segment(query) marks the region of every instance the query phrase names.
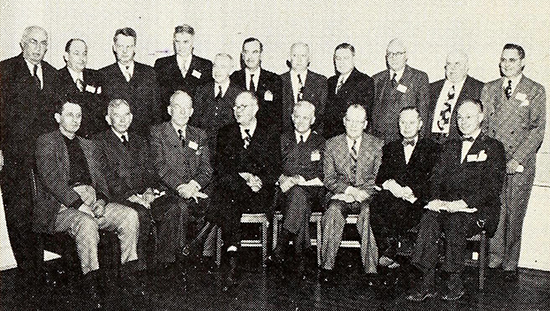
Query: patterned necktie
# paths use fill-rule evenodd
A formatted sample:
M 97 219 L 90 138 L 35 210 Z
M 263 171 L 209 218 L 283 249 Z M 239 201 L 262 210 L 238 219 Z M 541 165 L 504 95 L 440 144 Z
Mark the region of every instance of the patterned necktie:
M 223 95 L 222 93 L 222 89 L 221 85 L 218 85 L 218 92 L 215 98 L 215 99 L 219 101 L 220 100 L 221 100 Z
M 182 129 L 178 129 L 178 132 L 177 130 L 179 137 L 179 138 L 181 142 L 183 147 L 185 144 L 185 137 Z
M 244 131 L 246 135 L 244 138 L 244 148 L 247 149 L 250 144 L 252 137 L 250 133 L 250 129 L 245 129 Z
M 397 85 L 396 75 L 397 75 L 395 71 L 392 76 L 391 82 L 392 88 L 395 88 Z
M 341 75 L 338 81 L 337 88 L 336 86 L 335 94 L 339 94 L 338 93 L 343 85 L 344 83 L 343 75 Z
M 302 81 L 301 76 L 300 74 L 297 75 L 299 86 L 299 87 L 297 95 L 297 102 L 303 100 L 303 90 L 304 86 Z
M 130 70 L 130 66 L 128 64 L 126 67 L 125 65 L 126 73 L 126 77 L 128 83 L 131 80 L 132 76 L 132 74 Z
M 461 137 L 462 142 L 474 142 L 475 139 L 472 137 L 468 137 L 462 136 L 464 137 Z
M 357 150 L 357 140 L 354 140 L 352 146 L 350 150 L 350 154 L 353 160 L 356 162 L 357 160 L 358 155 Z
M 506 88 L 504 90 L 505 96 L 506 94 L 507 99 L 511 99 L 510 98 L 512 94 L 512 81 L 510 80 L 508 80 L 508 84 Z
M 128 141 L 126 135 L 122 135 L 121 138 L 122 144 L 126 147 L 128 147 Z
M 437 123 L 438 128 L 442 131 L 443 131 L 450 122 L 452 106 L 450 102 L 450 101 L 454 99 L 455 95 L 455 87 L 456 86 L 452 85 L 448 93 L 448 97 L 445 103 L 444 102 L 444 107 L 440 112 L 440 117 Z
M 84 84 L 82 79 L 78 78 L 77 77 L 76 83 L 77 87 L 81 93 L 82 91 L 83 93 L 84 88 Z
M 41 81 L 37 74 L 38 66 L 36 65 L 34 65 L 33 70 L 33 78 L 36 86 L 40 89 L 42 89 L 41 85 Z
M 254 92 L 256 91 L 256 88 L 254 82 L 254 74 L 251 74 L 250 76 L 249 91 Z
M 414 139 L 404 139 L 402 142 L 403 146 L 405 147 L 409 145 L 414 147 L 416 142 L 415 141 Z

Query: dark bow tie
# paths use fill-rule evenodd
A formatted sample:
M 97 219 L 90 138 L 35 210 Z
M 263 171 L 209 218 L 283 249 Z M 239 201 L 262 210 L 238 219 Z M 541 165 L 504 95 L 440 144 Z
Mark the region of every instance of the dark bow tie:
M 414 147 L 416 142 L 415 141 L 414 139 L 409 139 L 411 140 L 404 139 L 402 142 L 403 146 L 405 147 L 409 145 Z
M 466 141 L 470 142 L 474 142 L 475 139 L 472 137 L 464 137 L 464 136 L 460 139 L 464 142 Z

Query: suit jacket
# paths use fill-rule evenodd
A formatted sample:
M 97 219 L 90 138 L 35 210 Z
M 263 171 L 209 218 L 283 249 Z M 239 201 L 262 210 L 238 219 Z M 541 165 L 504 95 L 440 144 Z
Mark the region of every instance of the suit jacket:
M 280 175 L 280 136 L 274 126 L 265 125 L 258 122 L 253 136 L 247 149 L 244 148 L 244 143 L 241 137 L 240 128 L 238 124 L 234 123 L 220 129 L 217 140 L 218 144 L 216 153 L 215 168 L 220 180 L 229 181 L 235 181 L 234 184 L 237 185 L 241 183 L 242 179 L 238 174 L 240 172 L 248 172 L 262 179 L 263 187 L 270 190 L 274 189 L 274 185 Z M 265 204 L 271 204 L 267 200 Z
M 504 148 L 502 143 L 481 133 L 473 143 L 463 162 L 461 164 L 462 141 L 458 139 L 451 139 L 443 145 L 440 160 L 434 169 L 433 175 L 430 181 L 430 200 L 437 199 L 447 201 L 464 200 L 469 208 L 477 208 L 479 219 L 485 219 L 487 231 L 491 235 L 496 230 L 500 209 L 500 196 L 505 176 L 506 166 Z
M 374 99 L 374 82 L 372 78 L 354 68 L 336 95 L 335 92 L 340 74 L 334 75 L 328 79 L 328 91 L 327 104 L 325 108 L 323 126 L 323 135 L 326 139 L 345 133 L 345 129 L 343 123 L 343 119 L 347 109 L 350 105 L 355 104 L 361 105 L 366 109 L 369 122 L 370 124 L 370 116 Z
M 185 142 L 180 141 L 178 134 L 170 122 L 166 122 L 152 127 L 150 137 L 151 153 L 155 170 L 164 185 L 169 189 L 175 190 L 179 185 L 194 180 L 199 183 L 202 189 L 207 188 L 211 182 L 213 170 L 210 163 L 210 155 L 206 134 L 203 130 L 187 125 L 185 135 Z
M 307 180 L 310 180 L 316 178 L 323 180 L 323 159 L 325 140 L 322 136 L 314 131 L 311 132 L 308 138 L 304 143 L 298 144 L 296 140 L 295 131 L 284 133 L 281 137 L 282 174 L 289 176 L 300 175 Z
M 130 130 L 140 135 L 144 136 L 148 135 L 150 126 L 160 122 L 162 114 L 160 104 L 159 89 L 155 72 L 153 68 L 147 65 L 136 62 L 134 62 L 134 71 L 131 80 L 127 82 L 117 63 L 105 67 L 99 70 L 104 78 L 104 85 L 102 90 L 107 100 L 118 99 L 125 99 L 129 104 L 133 115 L 133 119 Z
M 156 60 L 154 66 L 160 90 L 162 103 L 163 119 L 168 122 L 169 117 L 164 108 L 169 105 L 169 99 L 176 90 L 182 90 L 189 94 L 192 98 L 195 94 L 197 87 L 206 83 L 212 80 L 212 61 L 193 55 L 185 77 L 184 78 L 177 63 L 176 55 L 170 55 L 172 56 L 163 57 Z
M 322 124 L 327 97 L 327 80 L 325 76 L 316 73 L 308 70 L 306 80 L 303 89 L 303 99 L 312 103 L 316 108 L 315 114 L 316 120 L 314 127 L 318 132 L 322 133 Z M 294 129 L 293 123 L 291 117 L 293 110 L 295 104 L 290 71 L 289 71 L 281 75 L 282 83 L 282 131 L 290 131 Z
M 416 106 L 419 110 L 422 119 L 425 125 L 427 121 L 427 112 L 429 104 L 429 84 L 428 75 L 424 72 L 410 67 L 406 64 L 403 74 L 395 87 L 392 88 L 389 68 L 383 71 L 378 73 L 373 76 L 375 87 L 375 97 L 372 112 L 372 121 L 369 132 L 378 137 L 388 141 L 396 140 L 400 138 L 398 126 L 398 116 L 401 109 L 407 106 Z M 426 126 L 424 126 L 423 133 L 427 133 Z
M 282 79 L 276 74 L 261 68 L 258 83 L 255 93 L 259 101 L 259 110 L 257 114 L 258 120 L 263 124 L 271 124 L 280 127 L 282 118 Z M 248 85 L 246 85 L 245 68 L 234 72 L 231 76 L 231 81 L 238 85 L 241 89 L 246 90 L 248 89 Z
M 84 90 L 81 92 L 78 88 L 66 66 L 58 70 L 59 78 L 59 82 L 58 87 L 60 95 L 69 99 L 78 101 L 81 105 L 82 109 L 82 123 L 77 135 L 88 138 L 109 127 L 105 120 L 105 116 L 107 112 L 107 103 L 102 92 L 103 84 L 103 79 L 101 74 L 96 70 L 85 68 L 83 71 L 83 78 Z
M 423 138 L 418 140 L 408 163 L 406 164 L 404 148 L 402 143 L 403 139 L 388 143 L 382 148 L 383 153 L 382 160 L 376 179 L 376 183 L 381 186 L 387 180 L 393 179 L 402 186 L 406 186 L 410 187 L 416 197 L 421 201 L 425 201 L 429 196 L 429 180 L 432 174 L 433 168 L 438 161 L 440 148 L 438 144 L 431 140 Z
M 41 135 L 37 140 L 35 156 L 36 156 L 36 193 L 33 214 L 33 230 L 36 232 L 45 232 L 50 233 L 54 232 L 54 228 L 56 216 L 62 204 L 68 207 L 75 203 L 80 197 L 72 188 L 69 184 L 70 174 L 70 167 L 68 151 L 61 132 L 59 130 Z M 95 190 L 97 194 L 102 194 L 103 197 L 110 199 L 110 194 L 107 183 L 105 173 L 105 163 L 100 148 L 92 141 L 77 136 L 73 138 L 78 140 L 86 159 L 92 183 L 91 185 Z
M 43 88 L 39 89 L 36 85 L 24 59 L 22 53 L 17 56 L 0 62 L 0 148 L 6 158 L 6 169 L 10 169 L 12 163 L 23 163 L 23 159 L 32 162 L 36 139 L 42 134 L 53 130 L 57 127 L 53 117 L 55 105 L 59 99 L 59 95 L 57 91 L 58 79 L 58 74 L 56 69 L 46 62 L 42 61 L 41 65 L 43 73 Z
M 101 149 L 108 168 L 112 173 L 111 179 L 108 182 L 111 194 L 116 201 L 123 202 L 132 195 L 137 194 L 141 194 L 148 188 L 157 188 L 157 176 L 151 162 L 149 147 L 147 140 L 143 137 L 132 133 L 128 133 L 128 142 L 126 147 L 112 129 L 108 129 L 95 136 L 96 143 Z
M 424 127 L 427 128 L 428 135 L 434 139 L 436 135 L 431 132 L 436 106 L 438 100 L 446 79 L 442 79 L 430 84 L 430 104 L 428 108 L 428 116 Z M 467 76 L 459 95 L 455 94 L 456 98 L 456 105 L 465 99 L 473 99 L 480 100 L 481 91 L 484 85 L 483 82 L 469 76 Z M 453 138 L 459 138 L 460 134 L 457 127 L 457 110 L 455 105 L 451 113 L 449 134 L 446 139 L 438 140 L 438 142 L 442 143 L 448 139 Z
M 334 194 L 344 193 L 348 186 L 353 186 L 366 191 L 372 196 L 374 192 L 375 181 L 382 158 L 382 153 L 383 141 L 369 134 L 363 133 L 360 147 L 358 151 L 358 156 L 355 176 L 353 173 L 353 161 L 347 145 L 346 134 L 339 135 L 328 140 L 325 147 L 324 168 L 324 183 L 329 192 L 327 194 L 329 199 Z
M 526 77 L 522 76 L 509 100 L 504 94 L 503 87 L 503 79 L 495 80 L 486 84 L 482 90 L 481 99 L 485 108 L 485 119 L 484 124 L 487 129 L 487 134 L 501 141 L 505 147 L 507 161 L 513 158 L 523 165 L 527 171 L 534 174 L 536 153 L 543 140 L 545 128 L 546 106 L 545 90 L 543 86 Z

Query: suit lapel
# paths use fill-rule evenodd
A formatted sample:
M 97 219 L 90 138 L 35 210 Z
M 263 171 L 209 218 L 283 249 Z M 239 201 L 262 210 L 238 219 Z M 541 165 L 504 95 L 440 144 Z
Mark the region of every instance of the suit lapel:
M 181 141 L 180 140 L 178 135 L 173 127 L 170 123 L 169 121 L 165 123 L 163 131 L 164 135 L 167 139 L 170 145 L 174 147 L 172 148 L 181 154 L 182 152 L 183 154 L 183 146 Z M 187 128 L 186 130 L 186 135 L 187 133 Z

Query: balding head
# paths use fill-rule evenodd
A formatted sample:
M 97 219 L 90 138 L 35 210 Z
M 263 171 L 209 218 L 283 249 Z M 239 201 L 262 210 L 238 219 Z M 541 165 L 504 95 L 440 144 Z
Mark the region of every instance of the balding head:
M 407 60 L 407 50 L 405 45 L 401 39 L 395 38 L 390 41 L 387 47 L 386 52 L 386 60 L 389 68 L 397 72 L 401 70 L 405 67 Z
M 461 82 L 465 80 L 468 72 L 469 67 L 468 62 L 468 57 L 466 53 L 460 50 L 454 50 L 449 53 L 446 60 L 445 71 L 446 77 L 449 81 L 453 83 L 457 83 Z
M 42 27 L 38 26 L 28 26 L 24 31 L 20 42 L 20 46 L 22 50 L 23 56 L 26 60 L 33 64 L 39 64 L 43 59 L 47 50 L 48 44 L 48 34 Z
M 310 62 L 310 51 L 309 47 L 306 43 L 300 42 L 292 44 L 290 51 L 290 55 L 289 59 L 292 70 L 298 73 L 302 73 L 307 70 Z

